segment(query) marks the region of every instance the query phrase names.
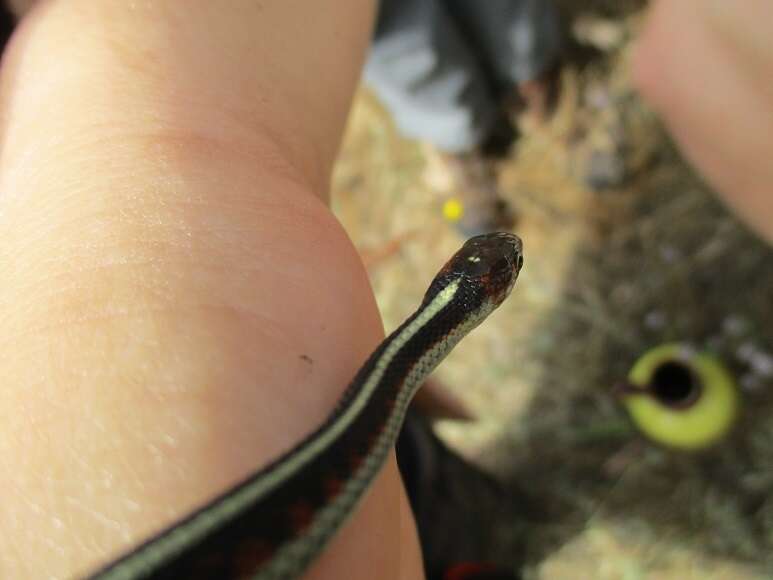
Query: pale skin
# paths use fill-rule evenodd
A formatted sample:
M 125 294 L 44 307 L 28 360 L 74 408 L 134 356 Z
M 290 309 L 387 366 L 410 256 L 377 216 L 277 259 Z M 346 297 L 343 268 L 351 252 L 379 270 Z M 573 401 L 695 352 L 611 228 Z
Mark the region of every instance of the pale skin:
M 771 158 L 773 143 L 773 45 L 769 26 L 773 19 L 773 4 L 768 0 L 746 0 L 740 3 L 721 0 L 658 0 L 653 3 L 647 24 L 639 40 L 634 60 L 634 74 L 638 87 L 663 118 L 684 153 L 733 211 L 764 239 L 773 244 L 773 165 Z
M 127 2 L 123 0 L 53 0 L 34 9 L 13 39 L 0 70 L 3 145 L 0 160 L 0 481 L 0 577 L 69 577 L 86 573 L 275 457 L 320 422 L 383 332 L 365 272 L 349 240 L 326 207 L 329 175 L 369 38 L 374 4 L 360 0 L 281 1 L 232 0 L 228 9 L 206 0 Z M 757 75 L 771 70 L 773 56 L 766 42 L 759 59 L 748 56 L 745 37 L 702 17 L 696 0 L 689 19 L 677 10 L 678 0 L 660 0 L 641 44 L 636 64 L 638 82 L 670 124 L 690 156 L 727 199 L 762 234 L 773 240 L 770 164 L 756 165 L 773 133 L 758 117 L 772 106 L 769 93 L 759 94 Z M 392 457 L 359 511 L 310 571 L 309 578 L 421 579 L 421 561 L 413 523 Z M 748 99 L 734 109 L 738 127 L 724 123 L 706 140 L 706 111 L 695 105 L 686 70 L 720 90 L 730 81 L 741 88 L 724 99 Z M 742 67 L 695 64 L 705 46 L 688 43 L 684 28 Z M 674 40 L 674 18 L 685 50 L 674 50 L 664 64 L 657 52 Z M 708 140 L 731 151 L 704 151 Z M 765 11 L 764 0 L 755 0 L 749 10 Z M 767 19 L 756 16 L 758 36 Z M 748 3 L 731 3 L 730 13 Z
M 2 69 L 3 148 L 0 168 L 0 356 L 3 380 L 0 390 L 0 578 L 67 577 L 84 574 L 236 482 L 301 438 L 327 414 L 361 363 L 384 335 L 365 271 L 345 233 L 326 207 L 329 176 L 370 34 L 374 5 L 358 0 L 260 2 L 233 0 L 227 10 L 208 0 L 129 2 L 122 0 L 68 0 L 37 5 L 13 40 Z M 421 564 L 414 526 L 393 457 L 356 515 L 312 569 L 309 578 L 421 578 Z

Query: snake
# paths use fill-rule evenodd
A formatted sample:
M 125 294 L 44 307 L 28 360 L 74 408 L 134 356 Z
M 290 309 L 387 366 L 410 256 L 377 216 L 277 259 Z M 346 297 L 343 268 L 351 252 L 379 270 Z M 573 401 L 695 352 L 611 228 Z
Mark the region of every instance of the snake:
M 147 540 L 89 577 L 93 580 L 124 580 L 188 578 L 250 578 L 258 580 L 285 580 L 299 577 L 324 549 L 328 542 L 349 518 L 380 471 L 396 441 L 412 397 L 432 370 L 449 354 L 456 344 L 500 305 L 511 292 L 523 264 L 522 240 L 512 233 L 498 232 L 472 237 L 445 264 L 432 281 L 418 309 L 375 349 L 345 390 L 330 414 L 321 425 L 282 455 L 186 517 Z

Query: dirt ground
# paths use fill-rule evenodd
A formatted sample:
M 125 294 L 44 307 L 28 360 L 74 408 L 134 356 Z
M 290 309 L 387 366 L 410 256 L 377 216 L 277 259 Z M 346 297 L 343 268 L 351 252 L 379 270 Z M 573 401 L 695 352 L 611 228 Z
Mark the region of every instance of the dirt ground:
M 572 39 L 561 81 L 562 92 L 557 111 L 546 128 L 523 133 L 501 173 L 501 186 L 517 213 L 516 231 L 525 241 L 526 265 L 513 296 L 488 322 L 470 336 L 439 369 L 438 377 L 476 413 L 475 422 L 437 424 L 437 432 L 456 450 L 529 501 L 528 510 L 503 509 L 494 522 L 497 558 L 524 565 L 527 579 L 744 579 L 773 577 L 773 389 L 773 252 L 752 235 L 716 201 L 710 190 L 683 161 L 654 116 L 633 92 L 628 75 L 629 47 L 642 18 L 636 2 L 612 11 L 602 3 L 582 11 L 565 11 Z M 363 89 L 358 96 L 334 179 L 334 208 L 366 261 L 387 331 L 393 328 L 415 308 L 435 271 L 462 241 L 442 216 L 439 179 L 420 145 L 401 138 L 375 99 Z M 609 390 L 645 350 L 674 339 L 717 354 L 733 372 L 745 403 L 738 427 L 719 445 L 698 454 L 677 453 L 644 441 Z

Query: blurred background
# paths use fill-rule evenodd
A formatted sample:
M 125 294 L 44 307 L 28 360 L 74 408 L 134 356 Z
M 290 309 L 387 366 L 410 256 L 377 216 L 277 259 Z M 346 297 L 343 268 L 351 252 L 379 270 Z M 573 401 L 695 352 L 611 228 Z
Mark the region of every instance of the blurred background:
M 562 1 L 557 3 L 565 36 L 555 111 L 540 129 L 523 128 L 499 170 L 499 191 L 513 211 L 514 231 L 524 239 L 526 263 L 513 296 L 442 365 L 437 378 L 475 414 L 469 422 L 438 421 L 435 432 L 454 450 L 504 484 L 513 501 L 486 506 L 484 498 L 467 498 L 482 511 L 490 558 L 516 565 L 526 561 L 525 577 L 552 579 L 748 579 L 773 577 L 773 395 L 773 252 L 728 213 L 680 156 L 656 118 L 635 93 L 629 75 L 630 48 L 644 17 L 645 1 Z M 403 138 L 374 94 L 364 88 L 358 93 L 333 181 L 334 208 L 365 260 L 388 332 L 414 310 L 434 272 L 462 242 L 446 204 L 450 178 L 420 143 Z M 730 370 L 744 401 L 736 428 L 710 449 L 689 453 L 663 448 L 645 439 L 611 391 L 641 355 L 659 344 L 675 340 L 712 353 Z
M 513 146 L 498 165 L 497 190 L 512 212 L 512 229 L 524 239 L 526 263 L 513 296 L 484 325 L 463 342 L 438 371 L 438 380 L 474 415 L 470 421 L 437 421 L 434 430 L 449 447 L 501 484 L 506 501 L 465 490 L 467 507 L 478 515 L 479 529 L 461 530 L 471 537 L 483 538 L 488 559 L 524 569 L 525 579 L 752 579 L 773 577 L 773 344 L 773 252 L 721 206 L 704 183 L 683 160 L 654 115 L 634 92 L 629 74 L 630 51 L 647 8 L 643 0 L 557 0 L 563 40 L 553 113 L 538 127 L 521 122 Z M 402 137 L 375 94 L 362 87 L 356 100 L 332 184 L 334 209 L 364 258 L 388 332 L 414 310 L 434 273 L 463 241 L 454 210 L 454 175 L 429 147 Z M 665 448 L 646 439 L 613 392 L 637 360 L 654 347 L 673 340 L 710 353 L 730 371 L 743 404 L 734 428 L 714 446 L 692 453 Z M 7 38 L 14 20 L 8 11 L 0 13 L 0 29 Z M 10 2 L 20 12 L 28 1 Z

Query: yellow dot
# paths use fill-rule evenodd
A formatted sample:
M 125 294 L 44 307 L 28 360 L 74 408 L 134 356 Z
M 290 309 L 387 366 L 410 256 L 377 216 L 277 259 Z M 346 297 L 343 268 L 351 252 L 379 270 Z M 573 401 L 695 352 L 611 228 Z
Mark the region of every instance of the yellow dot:
M 464 213 L 464 208 L 462 202 L 456 198 L 450 198 L 443 205 L 443 214 L 446 220 L 453 222 L 459 221 L 462 217 Z

